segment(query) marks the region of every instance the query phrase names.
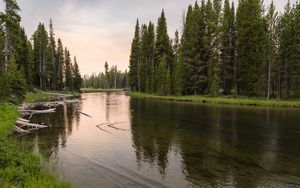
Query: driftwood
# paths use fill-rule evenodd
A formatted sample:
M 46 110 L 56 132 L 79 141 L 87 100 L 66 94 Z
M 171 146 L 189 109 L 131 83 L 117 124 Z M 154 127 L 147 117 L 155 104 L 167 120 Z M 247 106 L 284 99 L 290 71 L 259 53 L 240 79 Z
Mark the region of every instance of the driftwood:
M 31 132 L 28 131 L 23 129 L 18 127 L 19 126 L 15 126 L 14 129 L 15 132 L 22 134 L 27 134 Z
M 91 118 L 93 117 L 85 113 L 78 111 L 78 113 L 82 114 L 90 118 Z
M 98 126 L 95 126 L 101 130 L 110 134 L 112 134 L 112 133 L 106 130 L 101 128 L 99 124 Z
M 27 122 L 25 122 L 17 120 L 16 122 L 16 126 L 17 124 L 20 128 L 27 127 L 39 129 L 43 128 L 47 128 L 49 126 L 43 125 L 35 124 Z
M 102 125 L 105 125 L 111 128 L 122 131 L 130 131 L 126 129 L 119 128 L 113 125 L 128 123 L 129 122 L 117 122 L 115 123 L 102 123 L 97 125 L 96 127 L 100 128 L 99 129 L 104 130 L 99 127 Z
M 114 126 L 114 124 L 108 124 L 110 125 L 106 125 L 109 127 L 117 130 L 124 131 L 128 131 L 130 130 L 119 128 Z

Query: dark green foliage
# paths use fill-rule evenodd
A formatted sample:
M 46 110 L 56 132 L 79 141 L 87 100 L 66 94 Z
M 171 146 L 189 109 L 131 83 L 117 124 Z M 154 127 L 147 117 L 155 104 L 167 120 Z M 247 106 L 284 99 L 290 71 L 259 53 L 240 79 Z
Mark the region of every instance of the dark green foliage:
M 77 60 L 75 56 L 74 58 L 73 74 L 73 89 L 76 91 L 80 91 L 80 90 L 82 83 L 82 79 L 79 69 L 77 62 Z
M 265 91 L 261 88 L 266 88 L 264 83 L 266 79 L 264 70 L 266 62 L 266 51 L 267 35 L 266 22 L 262 14 L 262 4 L 260 0 L 246 0 L 244 1 L 240 1 L 237 11 L 237 29 L 238 35 L 237 39 L 238 47 L 238 55 L 237 59 L 238 63 L 238 94 L 253 96 L 261 95 L 265 95 Z
M 131 48 L 130 63 L 129 68 L 130 66 L 129 76 L 129 80 L 131 89 L 134 91 L 139 91 L 139 73 L 140 55 L 140 32 L 139 21 L 137 20 L 134 37 Z
M 65 53 L 61 40 L 58 40 L 57 47 L 55 40 L 52 20 L 50 20 L 50 28 L 49 35 L 43 23 L 39 23 L 37 30 L 34 33 L 32 37 L 32 43 L 28 38 L 24 30 L 20 25 L 21 18 L 18 13 L 20 9 L 15 0 L 4 0 L 5 6 L 5 13 L 0 12 L 0 23 L 3 27 L 0 28 L 0 100 L 7 100 L 9 99 L 14 102 L 21 102 L 26 91 L 35 87 L 42 89 L 63 90 L 67 84 L 69 90 L 79 90 L 81 83 L 81 79 L 77 61 L 73 68 L 69 53 Z M 77 84 L 73 83 L 73 79 L 76 80 Z
M 161 74 L 157 72 L 164 70 L 163 72 L 166 73 L 166 72 L 165 68 L 170 70 L 170 75 L 172 80 L 171 89 L 171 93 L 174 89 L 173 88 L 173 78 L 174 64 L 173 51 L 170 38 L 167 31 L 167 23 L 164 10 L 163 9 L 160 17 L 159 17 L 156 30 L 156 38 L 154 52 L 154 66 L 153 64 L 154 73 L 159 74 Z M 156 92 L 165 94 L 165 88 L 161 88 L 162 86 L 165 87 L 166 80 L 166 75 L 162 75 L 164 76 L 157 76 L 161 78 L 157 80 L 153 83 L 153 91 Z M 159 69 L 161 61 L 166 63 L 166 67 Z M 157 81 L 160 80 L 160 82 Z M 164 83 L 159 83 L 162 82 Z
M 23 75 L 21 71 L 17 69 L 17 67 L 15 59 L 12 57 L 10 62 L 9 63 L 6 81 L 8 82 L 9 86 L 9 100 L 10 102 L 18 104 L 19 103 L 25 98 L 26 92 L 27 87 L 26 82 Z
M 64 50 L 61 39 L 58 39 L 58 45 L 56 54 L 57 64 L 57 68 L 56 66 L 57 70 L 56 68 L 58 78 L 57 83 L 57 88 L 58 90 L 62 90 L 64 87 L 64 69 L 65 63 Z
M 44 24 L 40 23 L 37 30 L 33 35 L 33 42 L 34 50 L 33 48 L 34 66 L 34 85 L 44 90 L 47 88 L 48 82 L 47 68 L 48 68 L 47 64 L 49 63 L 47 62 L 48 56 L 47 52 L 48 44 L 48 34 L 45 28 Z
M 235 8 L 233 2 L 231 8 L 230 5 L 229 0 L 225 0 L 223 15 L 222 30 L 221 41 L 222 39 L 221 60 L 222 62 L 221 67 L 222 71 L 221 72 L 221 78 L 223 89 L 223 94 L 228 95 L 228 94 L 232 94 L 236 92 L 236 64 L 235 66 L 236 60 L 235 52 L 236 48 L 236 40 L 235 19 Z
M 165 55 L 161 60 L 161 61 L 158 66 L 156 76 L 155 81 L 157 84 L 157 93 L 160 95 L 165 96 L 166 94 L 166 74 L 168 69 L 167 66 L 167 60 Z
M 73 89 L 73 75 L 71 59 L 69 50 L 66 47 L 65 50 L 65 72 L 64 70 L 65 74 L 65 88 L 71 90 Z

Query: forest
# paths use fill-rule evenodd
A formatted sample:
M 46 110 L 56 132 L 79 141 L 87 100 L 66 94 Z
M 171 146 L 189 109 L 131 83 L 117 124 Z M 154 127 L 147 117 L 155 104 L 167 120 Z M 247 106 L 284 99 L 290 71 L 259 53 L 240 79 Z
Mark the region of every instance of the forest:
M 5 12 L 0 12 L 0 98 L 1 101 L 21 102 L 27 91 L 33 90 L 35 88 L 43 90 L 55 90 L 60 91 L 64 90 L 79 91 L 81 86 L 82 80 L 76 57 L 72 58 L 69 49 L 63 46 L 61 39 L 56 40 L 52 20 L 50 20 L 48 31 L 44 23 L 39 23 L 35 32 L 31 37 L 27 36 L 24 29 L 20 24 L 21 18 L 19 14 L 20 8 L 15 0 L 4 0 L 5 6 Z
M 105 71 L 105 73 L 101 72 L 97 74 L 94 73 L 90 75 L 84 75 L 83 82 L 83 88 L 105 89 L 124 89 L 129 88 L 128 78 L 128 74 L 126 69 L 125 72 L 118 70 L 117 66 L 113 66 L 109 68 L 109 66 L 107 62 L 106 61 L 104 67 Z
M 155 28 L 154 23 L 141 24 L 137 21 L 131 48 L 129 79 L 131 89 L 135 91 L 165 95 L 204 95 L 217 96 L 224 95 L 258 97 L 280 99 L 296 98 L 300 96 L 300 3 L 292 4 L 288 1 L 282 14 L 278 12 L 273 2 L 267 6 L 260 0 L 240 0 L 237 7 L 228 0 L 206 0 L 189 6 L 183 20 L 182 31 L 176 31 L 174 40 L 169 37 L 165 12 L 163 9 Z

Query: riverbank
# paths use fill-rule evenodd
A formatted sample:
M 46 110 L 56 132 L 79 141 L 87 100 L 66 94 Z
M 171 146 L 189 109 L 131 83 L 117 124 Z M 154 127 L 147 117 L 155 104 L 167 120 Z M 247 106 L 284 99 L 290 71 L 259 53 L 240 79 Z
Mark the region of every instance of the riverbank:
M 134 92 L 129 94 L 130 96 L 135 97 L 154 99 L 161 100 L 175 101 L 182 102 L 204 103 L 216 104 L 233 105 L 254 106 L 260 106 L 279 107 L 300 107 L 300 100 L 269 100 L 256 98 L 236 97 L 238 98 L 230 97 L 221 97 L 199 96 L 158 96 L 160 95 L 141 93 Z
M 14 187 L 37 188 L 56 187 L 61 188 L 70 187 L 70 184 L 65 182 L 60 181 L 57 177 L 46 169 L 44 167 L 42 160 L 39 156 L 35 155 L 27 148 L 26 149 L 26 144 L 21 144 L 16 141 L 14 137 L 10 136 L 11 131 L 19 114 L 17 110 L 16 106 L 12 105 L 8 103 L 0 103 L 0 187 Z
M 107 92 L 120 92 L 125 90 L 122 89 L 104 89 L 90 88 L 82 88 L 81 91 L 83 93 L 92 93 Z

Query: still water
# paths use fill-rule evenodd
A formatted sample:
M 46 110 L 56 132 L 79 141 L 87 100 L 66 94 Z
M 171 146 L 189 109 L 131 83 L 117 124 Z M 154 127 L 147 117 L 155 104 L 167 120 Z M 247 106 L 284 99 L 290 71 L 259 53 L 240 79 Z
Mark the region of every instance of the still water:
M 89 114 L 92 118 L 82 115 L 78 116 L 75 111 L 76 106 L 70 105 L 58 108 L 56 114 L 37 115 L 32 118 L 33 122 L 44 123 L 52 127 L 24 137 L 31 145 L 33 149 L 47 160 L 56 163 L 56 170 L 72 183 L 73 187 L 102 187 L 106 188 L 123 187 L 170 187 L 174 188 L 197 187 L 300 187 L 300 110 L 296 109 L 237 107 L 229 106 L 201 105 L 132 98 L 122 93 L 106 93 L 84 94 L 83 101 L 79 107 L 82 112 Z M 96 125 L 107 122 L 120 122 L 112 127 L 101 125 L 99 130 Z

